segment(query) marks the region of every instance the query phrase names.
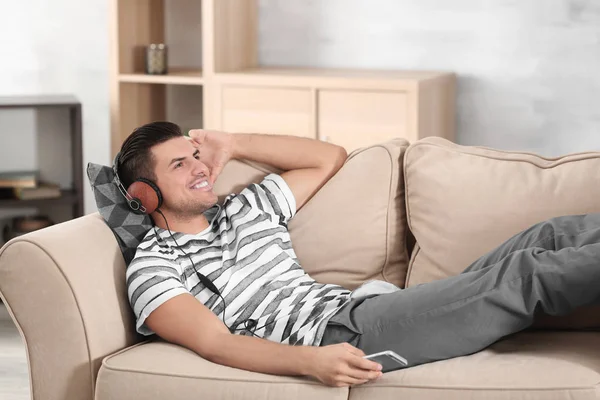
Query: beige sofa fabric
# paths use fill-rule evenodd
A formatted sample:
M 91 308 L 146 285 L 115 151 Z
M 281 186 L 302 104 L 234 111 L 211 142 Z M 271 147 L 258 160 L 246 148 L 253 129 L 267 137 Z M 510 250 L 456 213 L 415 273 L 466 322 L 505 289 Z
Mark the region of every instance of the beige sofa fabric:
M 403 154 L 409 143 L 402 139 L 398 139 L 357 150 L 350 154 L 346 163 L 306 205 L 289 224 L 290 232 L 295 250 L 305 270 L 319 282 L 339 284 L 351 290 L 368 280 L 375 279 L 385 280 L 403 288 L 408 264 L 408 256 L 406 248 L 406 220 L 404 210 L 404 190 L 401 170 Z
M 463 400 L 467 399 L 496 400 L 551 400 L 590 400 L 598 398 L 600 375 L 600 333 L 571 332 L 567 333 L 529 332 L 511 336 L 476 354 L 422 365 L 401 371 L 396 371 L 386 374 L 376 382 L 350 389 L 350 400 L 395 400 L 400 399 L 423 400 Z
M 106 358 L 99 373 L 96 400 L 135 399 L 154 400 L 225 399 L 284 399 L 288 400 L 321 399 L 341 400 L 348 398 L 348 388 L 336 388 L 326 387 L 316 380 L 303 377 L 290 377 L 256 373 L 215 364 L 198 357 L 195 353 L 182 347 L 160 341 L 137 345 Z
M 461 146 L 440 138 L 428 138 L 412 144 L 406 152 L 404 165 L 408 224 L 417 241 L 410 263 L 407 281 L 408 286 L 456 275 L 479 257 L 497 246 L 515 234 L 535 223 L 560 215 L 600 212 L 600 186 L 597 181 L 600 168 L 600 153 L 581 153 L 552 159 L 526 153 L 501 151 L 484 148 Z M 582 309 L 578 314 L 585 318 L 569 318 L 569 327 L 600 326 L 600 312 Z
M 382 279 L 403 287 L 408 263 L 408 254 L 406 248 L 406 220 L 404 212 L 404 190 L 402 176 L 402 157 L 409 143 L 402 139 L 396 139 L 384 143 L 357 150 L 350 154 L 345 164 L 298 213 L 288 224 L 293 245 L 302 266 L 313 278 L 322 283 L 336 283 L 352 290 L 369 279 Z M 235 161 L 229 163 L 217 181 L 215 189 L 221 200 L 231 187 L 238 193 L 249 182 L 258 182 L 269 172 L 280 172 L 259 164 Z
M 114 237 L 97 213 L 57 225 L 14 239 L 5 245 L 0 256 L 0 290 L 4 301 L 11 312 L 24 336 L 30 364 L 32 386 L 31 390 L 34 399 L 54 400 L 71 399 L 93 399 L 94 379 L 104 357 L 137 341 L 132 317 L 126 297 L 124 277 L 124 262 Z

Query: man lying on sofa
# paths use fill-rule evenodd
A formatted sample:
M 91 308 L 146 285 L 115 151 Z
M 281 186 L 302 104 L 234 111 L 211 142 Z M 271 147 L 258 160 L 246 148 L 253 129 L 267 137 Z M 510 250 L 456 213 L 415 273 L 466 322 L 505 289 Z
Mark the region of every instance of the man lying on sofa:
M 137 320 L 137 331 L 147 336 L 154 333 L 166 340 L 183 346 L 212 362 L 247 370 L 280 375 L 308 375 L 330 386 L 346 386 L 364 383 L 381 376 L 380 365 L 362 356 L 390 349 L 405 357 L 411 366 L 478 352 L 503 337 L 529 327 L 538 309 L 550 314 L 565 314 L 577 307 L 597 301 L 600 291 L 600 215 L 558 217 L 530 227 L 473 263 L 460 275 L 400 290 L 380 281 L 370 281 L 352 292 L 338 285 L 317 283 L 299 266 L 287 228 L 288 221 L 343 165 L 347 155 L 343 148 L 316 140 L 276 135 L 238 134 L 193 129 L 187 139 L 176 124 L 158 121 L 136 129 L 124 143 L 115 163 L 125 189 L 140 177 L 153 182 L 163 197 L 158 210 L 148 210 L 155 224 L 140 244 L 126 274 L 129 299 Z M 243 159 L 269 164 L 285 172 L 267 175 L 259 184 L 251 184 L 238 195 L 230 194 L 220 206 L 211 187 L 230 159 Z

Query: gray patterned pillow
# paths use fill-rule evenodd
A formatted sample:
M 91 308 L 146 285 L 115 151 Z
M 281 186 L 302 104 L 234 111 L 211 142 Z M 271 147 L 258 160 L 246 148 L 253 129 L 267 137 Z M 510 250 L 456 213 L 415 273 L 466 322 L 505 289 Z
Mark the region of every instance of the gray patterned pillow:
M 92 163 L 88 163 L 87 170 L 87 174 L 94 194 L 97 207 L 100 214 L 116 236 L 119 245 L 127 266 L 134 257 L 138 245 L 153 225 L 151 218 L 146 214 L 139 215 L 130 210 L 126 200 L 119 191 L 114 181 L 114 172 L 112 168 L 107 166 Z

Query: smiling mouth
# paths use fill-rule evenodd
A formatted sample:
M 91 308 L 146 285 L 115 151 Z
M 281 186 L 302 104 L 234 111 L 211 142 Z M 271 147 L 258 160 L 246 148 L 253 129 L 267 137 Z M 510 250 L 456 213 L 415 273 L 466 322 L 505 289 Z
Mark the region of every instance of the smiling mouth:
M 197 182 L 190 186 L 190 189 L 195 190 L 202 190 L 206 191 L 212 189 L 211 185 L 209 184 L 207 180 L 202 180 L 198 182 Z
M 203 181 L 203 182 L 196 184 L 192 186 L 192 189 L 196 189 L 201 188 L 208 186 L 208 182 L 207 181 Z

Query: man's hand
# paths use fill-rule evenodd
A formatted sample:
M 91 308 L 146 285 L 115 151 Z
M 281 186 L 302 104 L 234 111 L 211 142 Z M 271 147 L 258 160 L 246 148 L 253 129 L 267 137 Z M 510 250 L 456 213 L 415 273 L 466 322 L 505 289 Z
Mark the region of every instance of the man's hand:
M 347 343 L 338 344 L 325 346 L 315 349 L 314 363 L 312 363 L 312 370 L 310 374 L 326 385 L 341 387 L 365 383 L 371 380 L 379 378 L 382 374 L 380 371 L 381 365 L 377 363 L 363 358 L 366 355 L 360 350 Z
M 192 140 L 200 152 L 200 160 L 207 165 L 210 170 L 209 184 L 213 185 L 219 175 L 229 160 L 233 157 L 234 143 L 233 135 L 228 133 L 222 132 L 199 129 L 189 130 L 189 136 Z

